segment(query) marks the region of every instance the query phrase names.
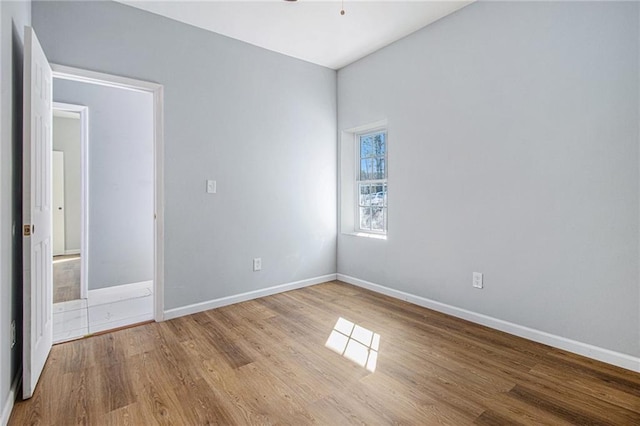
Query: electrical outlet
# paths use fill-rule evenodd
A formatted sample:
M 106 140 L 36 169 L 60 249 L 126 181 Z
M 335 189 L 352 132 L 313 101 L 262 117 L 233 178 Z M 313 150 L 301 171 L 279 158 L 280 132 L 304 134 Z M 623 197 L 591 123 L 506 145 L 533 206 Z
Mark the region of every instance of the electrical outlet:
M 483 274 L 478 272 L 473 272 L 473 279 L 472 283 L 473 287 L 480 289 L 484 288 L 483 287 Z
M 253 271 L 260 271 L 261 269 L 262 263 L 261 258 L 254 258 L 253 261 Z
M 217 189 L 217 184 L 215 180 L 207 180 L 206 183 L 206 192 L 212 194 L 216 193 Z
M 11 346 L 9 347 L 13 348 L 15 346 L 16 342 L 16 324 L 14 319 L 11 323 Z

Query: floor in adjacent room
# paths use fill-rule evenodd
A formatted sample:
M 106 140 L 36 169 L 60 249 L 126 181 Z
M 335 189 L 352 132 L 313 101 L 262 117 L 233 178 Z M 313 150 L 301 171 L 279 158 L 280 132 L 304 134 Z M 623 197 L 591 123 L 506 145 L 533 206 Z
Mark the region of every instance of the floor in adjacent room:
M 54 256 L 53 261 L 53 303 L 68 302 L 66 301 L 77 300 L 81 298 L 80 285 L 81 274 L 80 263 L 80 255 L 66 255 L 62 256 Z
M 53 256 L 53 342 L 58 343 L 83 337 L 89 333 L 88 322 L 87 299 L 81 299 L 81 257 L 77 255 Z
M 158 323 L 153 323 L 54 346 L 32 400 L 16 403 L 9 425 L 38 424 L 234 424 L 364 424 L 551 424 L 593 424 L 640 425 L 640 374 L 581 357 L 339 282 L 330 282 Z

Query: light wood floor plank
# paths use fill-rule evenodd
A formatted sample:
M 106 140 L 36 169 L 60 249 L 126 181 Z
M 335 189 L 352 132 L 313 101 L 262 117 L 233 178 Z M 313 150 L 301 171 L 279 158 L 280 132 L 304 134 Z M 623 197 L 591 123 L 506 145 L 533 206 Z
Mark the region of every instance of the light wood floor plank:
M 16 403 L 9 425 L 144 425 L 195 425 L 342 424 L 548 425 L 640 425 L 640 375 L 629 371 L 545 346 L 343 283 L 331 282 L 158 323 L 152 323 L 54 346 L 33 399 Z M 374 373 L 324 346 L 340 317 L 381 336 Z

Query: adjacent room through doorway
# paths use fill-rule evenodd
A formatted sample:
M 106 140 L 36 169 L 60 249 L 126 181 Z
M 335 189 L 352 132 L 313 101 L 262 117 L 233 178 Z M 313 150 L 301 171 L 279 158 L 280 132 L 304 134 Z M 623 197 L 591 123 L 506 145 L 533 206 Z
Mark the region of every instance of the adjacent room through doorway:
M 64 78 L 54 78 L 53 91 L 54 104 L 52 170 L 53 322 L 53 342 L 63 342 L 94 333 L 153 319 L 154 200 L 153 95 L 147 92 Z
M 86 230 L 84 226 L 85 214 L 83 210 L 85 195 L 84 189 L 87 178 L 84 168 L 83 155 L 87 148 L 87 106 L 54 102 L 53 106 L 52 139 L 52 245 L 53 262 L 52 267 L 54 321 L 53 326 L 53 342 L 60 342 L 88 335 L 87 292 L 83 285 L 86 279 L 86 264 L 82 248 Z
M 80 112 L 63 109 L 57 104 L 54 108 L 53 116 L 52 195 L 53 199 L 52 222 L 52 248 L 54 264 L 53 269 L 54 303 L 69 301 L 81 298 L 80 289 L 81 223 L 81 145 L 82 133 Z

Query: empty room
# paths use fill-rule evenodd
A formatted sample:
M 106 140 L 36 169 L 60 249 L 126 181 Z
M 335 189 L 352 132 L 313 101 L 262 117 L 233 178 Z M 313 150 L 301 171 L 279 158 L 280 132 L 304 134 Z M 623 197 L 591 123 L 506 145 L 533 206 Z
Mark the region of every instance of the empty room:
M 640 425 L 640 1 L 368 1 L 364 0 L 92 1 L 0 0 L 0 425 L 408 424 L 415 425 Z

